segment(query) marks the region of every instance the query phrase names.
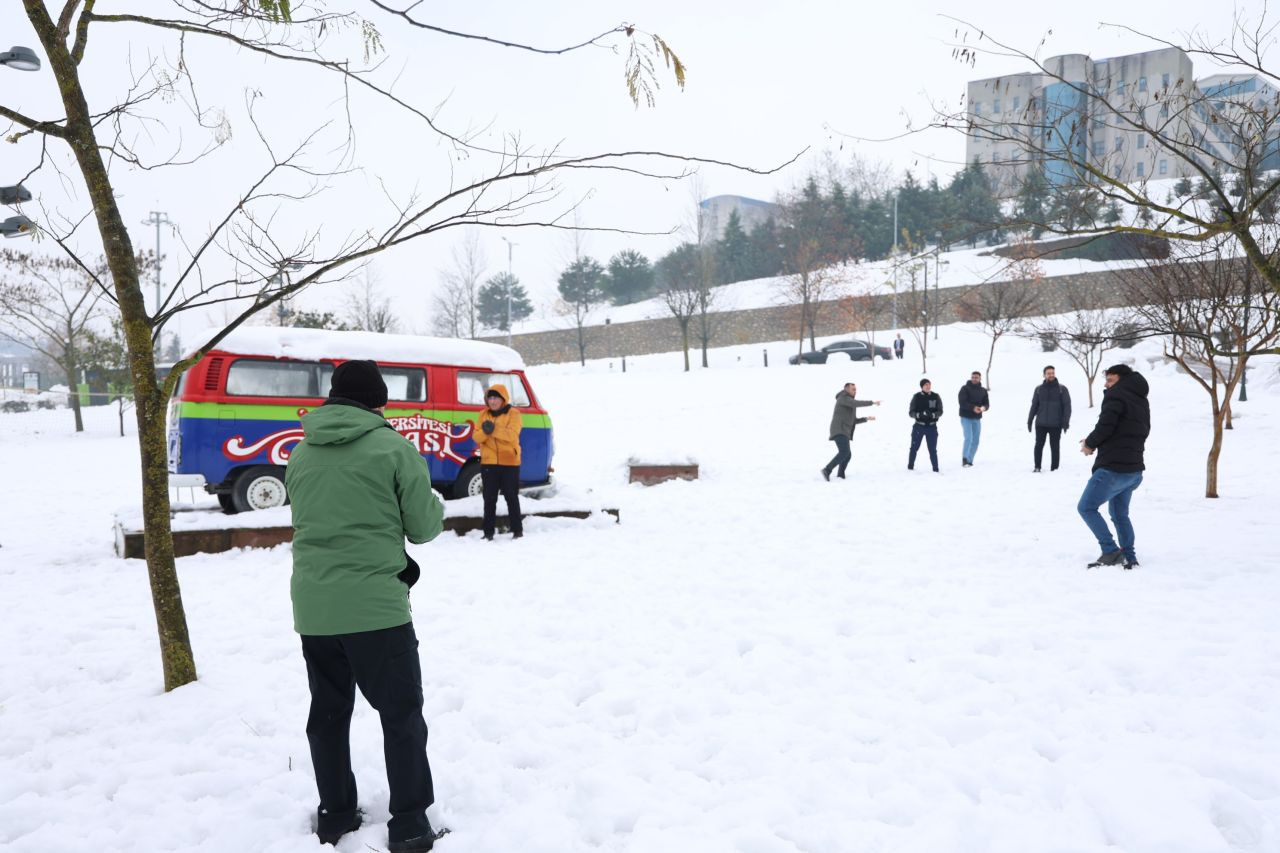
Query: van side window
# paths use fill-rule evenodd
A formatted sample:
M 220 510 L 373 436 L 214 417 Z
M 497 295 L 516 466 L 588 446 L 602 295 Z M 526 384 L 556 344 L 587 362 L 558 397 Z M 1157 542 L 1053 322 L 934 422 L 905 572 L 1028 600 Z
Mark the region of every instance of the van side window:
M 427 400 L 426 377 L 425 369 L 419 368 L 390 367 L 379 365 L 379 371 L 387 385 L 389 401 L 423 402 Z M 331 388 L 334 364 L 320 364 L 319 396 L 327 397 Z
M 226 388 L 228 395 L 274 397 L 319 397 L 316 363 L 238 359 L 232 363 L 228 375 Z
M 510 403 L 518 408 L 530 406 L 530 400 L 526 389 L 519 376 L 513 374 L 487 373 L 458 371 L 458 403 L 466 405 L 484 406 L 484 396 L 489 387 L 495 384 L 504 384 L 511 394 Z

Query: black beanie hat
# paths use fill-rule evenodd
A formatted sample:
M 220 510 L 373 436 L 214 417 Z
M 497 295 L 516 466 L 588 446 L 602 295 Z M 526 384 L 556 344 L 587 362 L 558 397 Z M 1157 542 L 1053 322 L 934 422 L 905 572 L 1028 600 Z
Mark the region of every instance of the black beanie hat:
M 1134 372 L 1129 365 L 1123 363 L 1119 363 L 1105 369 L 1105 374 L 1108 374 L 1120 376 L 1126 376 Z
M 361 404 L 371 409 L 385 406 L 388 399 L 388 389 L 374 360 L 351 360 L 338 365 L 333 374 L 329 397 L 347 399 Z

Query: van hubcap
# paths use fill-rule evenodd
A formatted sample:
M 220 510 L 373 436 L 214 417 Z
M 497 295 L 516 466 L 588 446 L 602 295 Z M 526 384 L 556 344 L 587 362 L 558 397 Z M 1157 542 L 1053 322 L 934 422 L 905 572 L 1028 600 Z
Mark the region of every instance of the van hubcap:
M 256 510 L 282 506 L 285 502 L 286 491 L 283 483 L 277 478 L 270 476 L 264 476 L 253 479 L 246 490 L 247 501 L 252 509 Z

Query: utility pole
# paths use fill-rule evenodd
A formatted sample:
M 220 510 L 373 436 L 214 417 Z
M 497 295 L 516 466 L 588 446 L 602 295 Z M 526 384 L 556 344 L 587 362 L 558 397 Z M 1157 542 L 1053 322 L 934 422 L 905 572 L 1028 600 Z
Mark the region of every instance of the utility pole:
M 898 193 L 895 191 L 894 200 L 893 229 L 893 242 L 892 255 L 894 260 L 893 275 L 893 328 L 898 329 L 898 265 L 897 261 L 898 243 Z
M 154 316 L 159 316 L 161 308 L 161 226 L 173 224 L 164 211 L 151 211 L 148 219 L 143 220 L 143 224 L 154 225 L 156 229 L 156 246 L 155 297 Z
M 509 266 L 508 271 L 508 278 L 506 282 L 506 311 L 507 343 L 508 347 L 512 347 L 512 287 L 514 282 L 512 260 L 514 243 L 504 236 L 502 238 L 508 245 Z

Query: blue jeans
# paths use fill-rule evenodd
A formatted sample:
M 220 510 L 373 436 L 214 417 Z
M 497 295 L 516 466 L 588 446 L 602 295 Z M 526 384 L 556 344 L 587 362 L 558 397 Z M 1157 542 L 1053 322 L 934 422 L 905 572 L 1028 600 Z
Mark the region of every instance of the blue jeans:
M 1136 561 L 1134 530 L 1129 518 L 1129 505 L 1133 493 L 1143 480 L 1142 472 L 1124 473 L 1103 469 L 1094 471 L 1078 502 L 1078 512 L 1097 540 L 1102 554 L 1122 550 L 1127 560 Z M 1107 503 L 1119 543 L 1119 547 L 1098 510 L 1103 503 Z
M 909 454 L 908 467 L 913 469 L 917 454 L 923 440 L 926 443 L 932 467 L 935 472 L 939 470 L 937 452 L 937 441 L 938 433 L 936 425 L 925 425 L 917 423 L 913 425 L 911 442 Z
M 972 463 L 979 445 L 982 424 L 981 419 L 961 417 L 961 421 L 963 429 L 963 446 L 962 457 Z

